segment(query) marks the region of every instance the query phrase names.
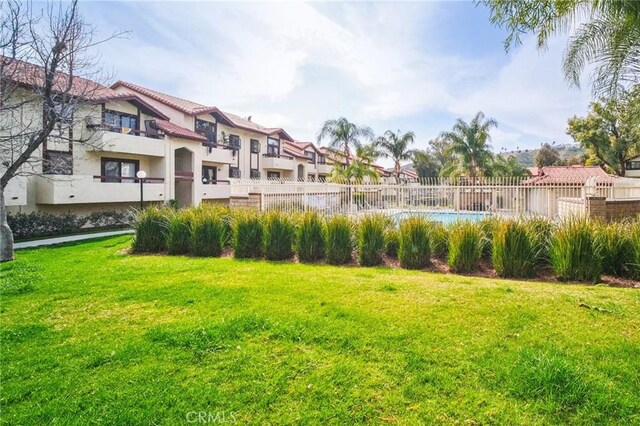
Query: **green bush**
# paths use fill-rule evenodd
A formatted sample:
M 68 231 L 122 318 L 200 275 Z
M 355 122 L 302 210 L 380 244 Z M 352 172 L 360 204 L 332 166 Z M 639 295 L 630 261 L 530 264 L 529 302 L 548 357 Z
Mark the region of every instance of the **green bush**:
M 132 211 L 128 210 L 123 210 L 119 211 L 113 210 L 104 210 L 90 213 L 86 218 L 86 220 L 92 227 L 99 228 L 110 228 L 126 226 L 131 224 L 132 220 Z
M 264 232 L 265 254 L 266 258 L 270 260 L 286 260 L 293 257 L 293 248 L 295 240 L 295 236 L 296 230 L 295 225 L 291 218 L 287 213 L 277 211 L 273 211 L 264 215 L 263 219 L 264 225 Z
M 166 239 L 166 244 L 169 254 L 185 254 L 189 252 L 189 244 L 191 228 L 191 225 L 193 214 L 191 210 L 182 210 L 174 213 L 169 217 Z
M 446 258 L 448 250 L 448 231 L 446 227 L 441 222 L 433 221 L 428 221 L 429 235 L 431 243 L 431 252 L 432 256 L 442 259 Z
M 496 216 L 487 216 L 479 221 L 479 226 L 482 231 L 483 235 L 482 242 L 482 257 L 487 259 L 491 259 L 492 255 L 492 246 L 493 236 L 496 230 L 500 223 L 500 219 Z
M 170 214 L 170 210 L 166 208 L 153 206 L 150 206 L 145 209 L 137 212 L 134 220 L 133 227 L 135 231 L 132 248 L 134 252 L 139 252 L 154 253 L 166 251 L 166 236 Z
M 630 238 L 632 243 L 633 249 L 633 259 L 630 270 L 632 278 L 636 279 L 640 279 L 640 217 L 630 225 Z
M 554 224 L 551 220 L 541 217 L 534 217 L 525 220 L 524 223 L 532 243 L 536 257 L 535 262 L 537 266 L 546 266 L 550 265 L 549 253 L 549 249 L 551 237 L 554 230 Z
M 189 244 L 190 253 L 196 256 L 206 256 L 217 257 L 221 255 L 226 237 L 226 230 L 219 209 L 206 207 L 195 208 L 191 222 Z
M 384 236 L 387 226 L 388 218 L 383 215 L 366 215 L 360 222 L 358 230 L 358 260 L 361 266 L 374 266 L 382 263 L 382 255 L 385 250 L 385 241 Z
M 325 230 L 322 218 L 316 212 L 307 212 L 302 215 L 299 227 L 297 246 L 296 245 L 298 258 L 302 262 L 315 262 L 325 257 Z
M 485 238 L 482 230 L 479 225 L 466 221 L 454 223 L 451 227 L 449 234 L 448 265 L 452 271 L 465 273 L 471 271 L 477 267 L 481 257 Z
M 353 244 L 352 229 L 352 225 L 349 219 L 345 216 L 335 216 L 327 220 L 326 243 L 327 259 L 329 263 L 335 265 L 348 263 L 352 260 Z
M 535 275 L 536 260 L 538 256 L 536 252 L 536 245 L 532 238 L 526 225 L 522 221 L 506 220 L 500 223 L 494 230 L 492 255 L 493 265 L 498 276 L 514 278 L 522 278 L 531 277 Z
M 398 252 L 400 241 L 400 233 L 395 227 L 391 227 L 386 230 L 385 237 L 385 251 L 388 256 L 394 258 L 398 258 Z
M 612 222 L 607 224 L 601 223 L 596 225 L 598 241 L 602 250 L 602 273 L 623 277 L 631 277 L 634 275 L 635 253 L 631 231 L 631 227 L 629 223 Z
M 403 221 L 400 225 L 400 237 L 398 255 L 401 266 L 406 269 L 421 269 L 430 264 L 431 248 L 431 242 L 429 236 L 430 227 L 428 223 L 424 218 L 417 217 L 411 217 Z
M 23 213 L 7 214 L 7 221 L 15 239 L 20 239 L 60 235 L 68 234 L 79 231 L 86 224 L 88 219 L 69 212 L 61 214 L 54 214 L 42 212 L 32 212 L 27 214 Z
M 550 260 L 555 276 L 561 281 L 572 280 L 579 281 L 596 282 L 600 281 L 602 269 L 601 245 L 596 237 L 593 224 L 585 217 L 573 216 L 561 222 L 552 235 L 549 250 Z
M 234 257 L 239 258 L 259 258 L 263 256 L 264 252 L 264 228 L 261 220 L 257 213 L 252 211 L 239 211 L 234 214 L 233 219 L 233 230 L 232 245 L 234 252 Z

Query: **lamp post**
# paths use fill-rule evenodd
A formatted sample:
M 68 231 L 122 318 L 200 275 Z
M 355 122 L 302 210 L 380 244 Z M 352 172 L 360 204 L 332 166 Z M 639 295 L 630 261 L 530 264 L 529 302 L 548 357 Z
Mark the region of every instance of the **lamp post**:
M 143 192 L 143 187 L 144 179 L 145 179 L 147 175 L 145 171 L 141 170 L 140 170 L 136 173 L 136 177 L 139 179 L 140 185 L 140 206 L 141 210 L 144 209 Z

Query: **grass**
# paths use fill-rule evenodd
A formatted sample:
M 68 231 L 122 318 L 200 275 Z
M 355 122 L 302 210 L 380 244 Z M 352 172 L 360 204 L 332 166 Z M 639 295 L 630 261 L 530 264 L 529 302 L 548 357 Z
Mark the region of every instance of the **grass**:
M 469 277 L 385 268 L 363 268 L 215 258 L 121 254 L 131 237 L 121 236 L 57 247 L 17 251 L 17 260 L 0 268 L 0 358 L 2 385 L 0 404 L 2 424 L 185 424 L 187 412 L 202 411 L 234 418 L 240 424 L 596 424 L 636 424 L 640 422 L 640 332 L 640 294 L 637 290 Z

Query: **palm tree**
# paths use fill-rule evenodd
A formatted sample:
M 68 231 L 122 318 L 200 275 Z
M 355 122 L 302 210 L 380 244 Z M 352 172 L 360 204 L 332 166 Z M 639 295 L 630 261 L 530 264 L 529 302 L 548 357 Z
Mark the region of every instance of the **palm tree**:
M 394 163 L 394 172 L 398 179 L 401 172 L 401 161 L 407 161 L 412 159 L 413 151 L 409 149 L 409 145 L 414 143 L 415 135 L 414 133 L 410 131 L 402 134 L 399 130 L 395 133 L 388 129 L 384 134 L 384 135 L 378 138 L 375 143 L 381 148 L 381 153 L 384 157 L 393 159 Z
M 524 167 L 520 164 L 515 156 L 510 155 L 506 158 L 502 155 L 499 154 L 494 156 L 488 174 L 493 177 L 507 177 L 514 178 L 532 176 L 528 169 Z
M 318 135 L 317 140 L 319 144 L 324 139 L 328 139 L 329 143 L 328 148 L 335 150 L 341 150 L 345 158 L 347 167 L 350 162 L 351 152 L 352 146 L 356 148 L 362 145 L 362 140 L 369 140 L 373 139 L 373 132 L 369 127 L 363 126 L 359 126 L 350 122 L 346 118 L 342 117 L 337 119 L 333 119 L 325 121 Z
M 590 68 L 594 71 L 591 79 L 594 94 L 615 97 L 621 88 L 640 81 L 640 2 L 632 0 L 582 0 L 526 1 L 480 0 L 490 8 L 490 19 L 492 23 L 507 30 L 508 35 L 505 41 L 507 49 L 520 43 L 521 35 L 531 31 L 536 34 L 538 48 L 544 48 L 553 34 L 572 32 L 568 42 L 563 60 L 563 68 L 566 79 L 572 84 L 578 86 L 581 72 L 586 68 Z
M 485 119 L 484 112 L 478 112 L 469 124 L 462 119 L 458 119 L 451 131 L 442 133 L 440 137 L 450 143 L 450 152 L 456 156 L 457 167 L 450 165 L 449 169 L 457 169 L 458 172 L 463 171 L 470 177 L 472 182 L 476 182 L 476 177 L 483 174 L 492 157 L 491 148 L 489 144 L 490 140 L 489 130 L 498 125 L 497 121 L 493 119 Z

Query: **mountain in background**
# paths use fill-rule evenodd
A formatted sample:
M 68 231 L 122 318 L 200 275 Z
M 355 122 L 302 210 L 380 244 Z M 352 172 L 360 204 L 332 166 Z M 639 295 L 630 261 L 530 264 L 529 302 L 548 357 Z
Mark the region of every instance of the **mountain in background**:
M 539 150 L 540 149 L 528 149 L 524 150 L 501 152 L 500 154 L 506 157 L 513 155 L 523 167 L 529 167 L 535 166 L 535 159 Z M 563 145 L 552 145 L 558 152 L 561 159 L 566 160 L 573 157 L 581 156 L 587 152 L 584 149 L 578 145 L 572 144 L 565 144 Z

